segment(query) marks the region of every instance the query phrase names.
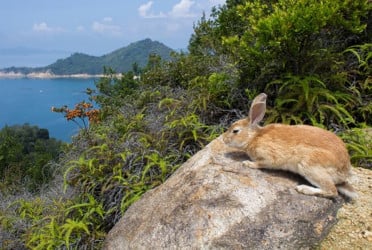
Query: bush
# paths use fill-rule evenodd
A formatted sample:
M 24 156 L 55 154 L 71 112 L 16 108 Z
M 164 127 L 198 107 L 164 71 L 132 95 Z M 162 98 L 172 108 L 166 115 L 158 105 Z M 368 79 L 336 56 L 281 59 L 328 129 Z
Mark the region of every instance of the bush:
M 49 133 L 47 129 L 41 129 L 36 126 L 31 126 L 28 124 L 21 125 L 7 126 L 0 130 L 0 177 L 2 181 L 1 190 L 3 192 L 15 192 L 23 189 L 20 187 L 24 187 L 30 191 L 38 191 L 41 186 L 49 182 L 52 177 L 54 170 L 49 163 L 51 160 L 57 161 L 62 149 L 63 143 L 53 138 L 49 138 Z
M 280 0 L 276 1 L 245 0 L 239 1 L 227 0 L 226 5 L 213 10 L 211 20 L 204 18 L 195 26 L 195 32 L 190 41 L 190 54 L 175 53 L 171 62 L 163 62 L 156 55 L 152 55 L 140 79 L 134 79 L 132 72 L 119 76 L 110 69 L 105 69 L 106 75 L 97 82 L 97 92 L 87 90 L 91 101 L 96 101 L 99 108 L 99 122 L 87 125 L 68 147 L 65 156 L 60 159 L 64 173 L 64 189 L 72 191 L 71 195 L 52 199 L 37 199 L 19 200 L 3 211 L 2 222 L 4 230 L 18 236 L 23 245 L 34 249 L 71 248 L 100 248 L 106 234 L 120 218 L 127 208 L 147 191 L 162 183 L 185 161 L 209 142 L 221 134 L 224 128 L 246 111 L 250 100 L 259 92 L 266 91 L 270 96 L 267 122 L 308 123 L 336 130 L 347 143 L 354 164 L 370 168 L 370 149 L 371 95 L 370 72 L 371 47 L 364 32 L 370 17 L 367 13 L 371 6 L 367 0 L 347 1 Z M 10 162 L 22 148 L 21 144 L 5 136 L 4 145 L 11 145 L 8 158 Z M 25 225 L 21 231 L 16 223 L 20 221 Z M 39 131 L 39 137 L 45 138 L 45 131 Z

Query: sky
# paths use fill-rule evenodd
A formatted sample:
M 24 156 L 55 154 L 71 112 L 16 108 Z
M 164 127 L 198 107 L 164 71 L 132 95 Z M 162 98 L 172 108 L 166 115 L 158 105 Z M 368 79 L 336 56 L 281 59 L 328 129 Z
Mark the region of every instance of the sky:
M 140 40 L 147 38 L 161 42 L 174 49 L 186 49 L 193 30 L 193 26 L 200 18 L 204 11 L 208 17 L 212 7 L 224 4 L 226 0 L 0 0 L 0 68 L 15 66 L 45 66 L 60 58 L 63 58 L 75 52 L 85 53 L 91 55 L 100 56 Z

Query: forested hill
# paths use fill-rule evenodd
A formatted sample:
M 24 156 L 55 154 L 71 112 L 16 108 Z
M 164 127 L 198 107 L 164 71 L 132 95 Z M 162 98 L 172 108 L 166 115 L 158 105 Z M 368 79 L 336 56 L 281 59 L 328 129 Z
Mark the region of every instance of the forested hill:
M 173 50 L 162 43 L 148 39 L 139 41 L 135 42 L 102 56 L 93 56 L 81 53 L 75 53 L 64 59 L 57 60 L 56 62 L 45 67 L 32 68 L 24 67 L 20 68 L 12 67 L 0 70 L 3 72 L 11 72 L 24 74 L 28 74 L 32 72 L 50 72 L 56 75 L 89 74 L 94 75 L 103 73 L 103 67 L 110 67 L 117 72 L 126 72 L 132 69 L 132 64 L 137 63 L 139 67 L 144 67 L 147 63 L 150 54 L 155 54 L 159 56 L 164 60 L 170 60 L 170 54 Z

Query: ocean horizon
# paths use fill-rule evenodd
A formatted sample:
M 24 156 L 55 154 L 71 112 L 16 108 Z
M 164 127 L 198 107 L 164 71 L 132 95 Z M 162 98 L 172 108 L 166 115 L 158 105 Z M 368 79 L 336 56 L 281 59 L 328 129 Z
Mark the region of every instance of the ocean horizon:
M 79 128 L 73 121 L 67 121 L 62 113 L 55 113 L 51 111 L 51 107 L 62 107 L 64 104 L 73 109 L 76 103 L 83 101 L 89 101 L 88 96 L 85 92 L 87 88 L 95 89 L 95 82 L 97 79 L 88 78 L 88 79 L 65 78 L 59 79 L 39 79 L 17 78 L 15 79 L 0 79 L 0 85 L 1 89 L 0 96 L 0 103 L 2 110 L 0 113 L 0 127 L 16 125 L 22 125 L 26 123 L 43 128 L 48 129 L 51 137 L 67 142 L 71 142 L 71 138 L 78 133 Z

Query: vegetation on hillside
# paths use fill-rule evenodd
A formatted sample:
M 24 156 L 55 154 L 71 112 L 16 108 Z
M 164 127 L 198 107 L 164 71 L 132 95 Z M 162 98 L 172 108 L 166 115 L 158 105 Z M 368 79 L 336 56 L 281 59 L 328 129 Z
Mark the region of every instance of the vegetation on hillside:
M 0 180 L 1 178 L 0 192 L 7 193 L 14 193 L 27 190 L 33 192 L 38 191 L 41 186 L 48 183 L 54 174 L 53 164 L 51 161 L 57 161 L 62 148 L 62 142 L 49 137 L 49 130 L 40 128 L 27 124 L 22 125 L 6 126 L 0 130 Z
M 157 55 L 161 57 L 165 60 L 170 60 L 170 55 L 173 50 L 162 43 L 148 39 L 145 39 L 140 41 L 132 43 L 125 47 L 116 50 L 108 54 L 101 56 L 93 56 L 80 53 L 75 53 L 66 58 L 57 60 L 56 62 L 45 67 L 32 68 L 24 67 L 12 67 L 0 70 L 4 72 L 12 72 L 26 74 L 37 72 L 50 72 L 56 75 L 89 74 L 92 75 L 98 75 L 103 74 L 103 68 L 107 67 L 112 69 L 119 73 L 131 71 L 133 64 L 137 64 L 140 68 L 146 66 L 148 59 L 150 55 Z
M 183 162 L 221 133 L 234 120 L 245 114 L 250 100 L 258 93 L 264 91 L 269 95 L 269 109 L 265 122 L 304 123 L 319 126 L 335 131 L 346 141 L 354 164 L 370 168 L 372 160 L 371 129 L 372 106 L 371 61 L 372 51 L 371 34 L 368 30 L 371 23 L 371 3 L 367 0 L 328 0 L 324 1 L 306 0 L 293 1 L 287 0 L 266 1 L 262 0 L 227 0 L 225 5 L 214 9 L 210 18 L 203 16 L 195 26 L 189 45 L 189 53 L 173 53 L 171 61 L 165 61 L 156 55 L 151 55 L 146 66 L 132 65 L 132 71 L 119 77 L 114 70 L 105 67 L 105 76 L 97 82 L 97 90 L 87 90 L 90 101 L 97 103 L 100 108 L 97 121 L 84 128 L 68 147 L 60 161 L 64 172 L 63 179 L 64 192 L 52 196 L 47 192 L 31 198 L 18 199 L 2 210 L 0 216 L 3 230 L 9 233 L 6 247 L 25 246 L 31 249 L 80 248 L 99 249 L 107 233 L 132 203 L 140 198 L 143 193 L 165 181 Z M 140 79 L 134 77 L 136 71 L 143 72 Z

